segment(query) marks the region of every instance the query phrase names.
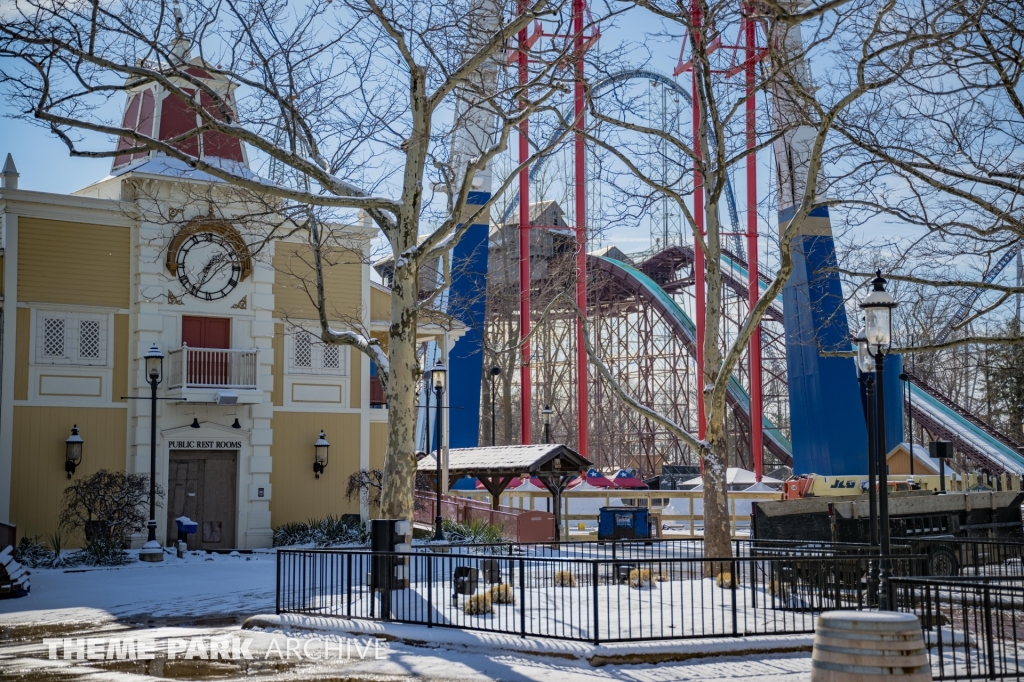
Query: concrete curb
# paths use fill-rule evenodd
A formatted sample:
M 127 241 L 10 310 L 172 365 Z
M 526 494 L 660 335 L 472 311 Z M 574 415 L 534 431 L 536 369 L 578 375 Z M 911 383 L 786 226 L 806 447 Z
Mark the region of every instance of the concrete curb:
M 283 631 L 300 631 L 334 635 L 367 636 L 419 647 L 494 651 L 585 661 L 594 666 L 675 662 L 700 658 L 798 652 L 811 652 L 814 638 L 813 634 L 745 637 L 732 637 L 614 643 L 596 645 L 584 642 L 520 637 L 514 635 L 396 623 L 287 614 L 280 615 L 266 614 L 252 616 L 245 621 L 241 628 Z

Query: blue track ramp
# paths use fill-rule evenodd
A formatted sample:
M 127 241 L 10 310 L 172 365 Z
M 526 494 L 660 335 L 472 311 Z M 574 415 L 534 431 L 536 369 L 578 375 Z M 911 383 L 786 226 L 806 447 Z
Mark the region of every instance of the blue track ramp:
M 827 207 L 818 207 L 805 219 L 793 243 L 794 271 L 783 290 L 784 316 L 793 456 L 795 473 L 816 473 L 822 475 L 860 475 L 866 471 L 867 436 L 864 406 L 854 358 L 822 357 L 821 352 L 850 351 L 851 339 L 841 284 L 834 269 L 837 265 L 834 242 Z M 886 397 L 886 448 L 887 452 L 903 439 L 903 414 L 899 376 L 902 365 L 899 356 L 891 356 L 886 363 L 884 382 Z M 786 229 L 794 214 L 791 209 L 779 213 L 780 232 Z
M 676 301 L 653 280 L 635 268 L 620 261 L 604 257 L 590 256 L 589 261 L 605 272 L 616 274 L 621 282 L 626 283 L 658 308 L 664 319 L 682 339 L 692 355 L 696 342 L 696 327 L 694 323 Z M 780 461 L 787 462 L 792 459 L 792 445 L 769 419 L 763 418 L 763 428 L 767 447 Z M 749 419 L 749 396 L 735 376 L 731 376 L 727 390 L 727 401 Z
M 447 296 L 446 311 L 467 326 L 467 331 L 449 352 L 450 377 L 448 403 L 452 408 L 449 415 L 450 448 L 478 447 L 479 443 L 480 397 L 483 364 L 483 339 L 482 334 L 486 311 L 486 286 L 488 263 L 488 224 L 473 224 L 463 235 L 452 251 L 452 283 Z M 473 212 L 491 197 L 488 192 L 470 192 L 468 199 L 468 212 Z

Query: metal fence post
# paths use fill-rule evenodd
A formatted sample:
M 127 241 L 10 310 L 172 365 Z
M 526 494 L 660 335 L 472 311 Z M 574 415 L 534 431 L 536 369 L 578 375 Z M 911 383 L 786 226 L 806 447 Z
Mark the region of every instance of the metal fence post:
M 526 637 L 526 612 L 525 587 L 525 569 L 524 559 L 520 558 L 518 562 L 519 564 L 519 576 L 520 598 L 520 631 L 522 637 Z
M 433 588 L 432 571 L 432 565 L 433 563 L 431 555 L 425 555 L 427 580 L 428 585 L 427 596 L 427 626 L 428 628 L 432 627 L 433 620 L 432 607 Z
M 352 618 L 353 586 L 353 554 L 350 552 L 346 554 L 346 580 L 347 584 L 346 595 L 346 614 L 348 618 Z
M 593 641 L 595 645 L 599 644 L 600 637 L 599 632 L 599 611 L 598 602 L 599 596 L 598 581 L 599 567 L 598 560 L 592 560 L 592 584 L 593 620 L 593 626 L 594 630 L 593 637 Z
M 988 661 L 988 665 L 989 679 L 996 679 L 996 665 L 994 647 L 994 636 L 992 624 L 992 611 L 990 589 L 990 585 L 986 584 L 984 587 L 984 599 L 985 621 L 986 634 L 985 636 L 987 645 L 986 650 Z
M 737 585 L 738 577 L 736 573 L 736 562 L 733 558 L 730 563 L 730 586 L 732 606 L 732 632 L 734 637 L 738 635 L 737 590 Z
M 279 550 L 276 559 L 276 587 L 275 610 L 276 615 L 281 613 L 281 596 L 282 590 L 281 571 L 281 567 L 283 555 L 283 551 Z

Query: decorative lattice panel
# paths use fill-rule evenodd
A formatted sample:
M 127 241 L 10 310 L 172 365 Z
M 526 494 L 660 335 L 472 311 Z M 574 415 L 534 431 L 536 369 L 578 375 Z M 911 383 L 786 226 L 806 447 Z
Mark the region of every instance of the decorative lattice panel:
M 312 345 L 310 336 L 307 332 L 301 331 L 295 335 L 294 354 L 294 367 L 312 368 Z
M 324 369 L 330 369 L 334 370 L 339 369 L 340 361 L 340 347 L 336 345 L 325 345 L 323 351 L 323 365 Z
M 65 320 L 62 318 L 45 318 L 44 326 L 43 354 L 47 357 L 60 358 L 65 357 Z
M 79 357 L 87 359 L 99 359 L 101 346 L 100 337 L 100 322 L 95 320 L 80 320 Z

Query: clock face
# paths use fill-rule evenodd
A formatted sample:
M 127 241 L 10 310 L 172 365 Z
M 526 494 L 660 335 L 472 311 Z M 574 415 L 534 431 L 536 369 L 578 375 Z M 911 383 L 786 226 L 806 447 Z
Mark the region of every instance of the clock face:
M 199 299 L 210 301 L 224 298 L 235 288 L 241 279 L 242 267 L 236 251 L 228 241 L 216 233 L 208 232 L 201 232 L 189 236 L 180 246 L 176 258 L 178 280 L 189 293 Z

